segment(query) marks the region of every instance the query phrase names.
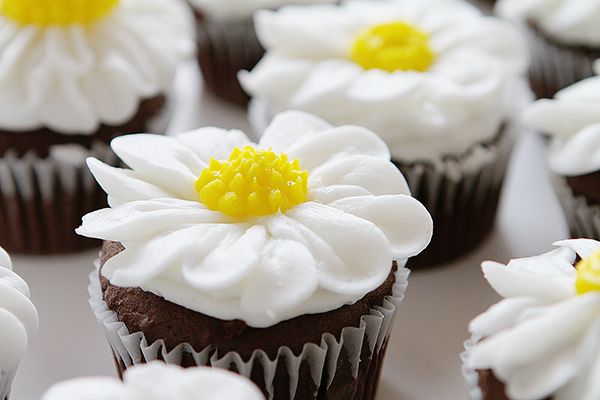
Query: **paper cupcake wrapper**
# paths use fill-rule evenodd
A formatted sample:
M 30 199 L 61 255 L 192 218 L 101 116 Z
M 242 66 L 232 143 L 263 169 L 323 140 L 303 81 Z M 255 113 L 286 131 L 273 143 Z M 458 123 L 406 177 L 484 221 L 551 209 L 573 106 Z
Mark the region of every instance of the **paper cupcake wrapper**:
M 289 390 L 289 398 L 307 400 L 329 395 L 322 398 L 342 398 L 346 400 L 369 400 L 374 398 L 383 358 L 392 326 L 396 309 L 402 301 L 408 282 L 409 270 L 400 265 L 397 273 L 392 296 L 387 296 L 382 306 L 371 309 L 369 314 L 362 316 L 359 327 L 347 327 L 343 329 L 339 341 L 331 334 L 323 334 L 320 344 L 310 343 L 305 344 L 301 353 L 296 355 L 287 347 L 279 348 L 276 358 L 272 360 L 261 350 L 254 351 L 249 360 L 245 362 L 238 353 L 232 352 L 220 357 L 211 346 L 197 351 L 185 342 L 168 352 L 162 339 L 149 344 L 142 332 L 130 333 L 123 322 L 118 321 L 116 313 L 110 310 L 104 300 L 99 280 L 99 261 L 95 263 L 96 268 L 90 275 L 89 294 L 91 307 L 111 346 L 119 371 L 134 365 L 156 360 L 161 360 L 171 364 L 182 365 L 210 366 L 234 371 L 254 381 L 270 399 L 285 399 Z M 283 388 L 281 382 L 282 373 L 285 378 Z
M 600 205 L 590 205 L 584 197 L 580 196 L 575 196 L 572 190 L 568 185 L 565 178 L 554 174 L 552 181 L 560 203 L 564 211 L 565 216 L 570 229 L 571 237 L 576 238 L 586 238 L 600 240 Z
M 5 400 L 9 399 L 12 385 L 14 378 L 16 374 L 16 369 L 9 371 L 0 372 L 0 399 Z
M 244 106 L 249 102 L 249 97 L 242 88 L 237 77 L 238 71 L 243 70 L 252 70 L 265 53 L 257 38 L 252 18 L 248 18 L 240 20 L 214 20 L 198 16 L 198 60 L 206 85 L 213 93 L 226 100 Z
M 461 370 L 466 383 L 468 388 L 469 398 L 472 400 L 482 400 L 483 396 L 482 392 L 479 385 L 479 376 L 477 371 L 467 365 L 467 361 L 472 350 L 479 340 L 477 337 L 472 337 L 464 342 L 465 351 L 460 355 L 462 363 L 462 367 Z
M 80 223 L 81 215 L 106 205 L 106 196 L 98 186 L 85 164 L 85 157 L 93 156 L 105 162 L 114 164 L 116 159 L 109 147 L 102 143 L 96 143 L 90 151 L 79 146 L 60 146 L 58 151 L 45 158 L 41 158 L 31 152 L 21 157 L 10 151 L 0 158 L 0 244 L 9 251 L 19 253 L 59 253 L 78 250 L 97 245 L 97 242 L 77 236 L 73 231 Z
M 600 57 L 600 49 L 588 49 L 581 47 L 574 47 L 562 46 L 546 38 L 534 26 L 530 26 L 528 33 L 532 56 L 532 63 L 530 71 L 530 79 L 533 90 L 539 98 L 552 98 L 557 91 L 593 75 L 593 62 Z
M 475 145 L 461 156 L 448 158 L 436 164 L 421 162 L 408 164 L 400 162 L 394 162 L 403 173 L 414 197 L 424 204 L 430 213 L 434 222 L 434 233 L 430 245 L 420 254 L 409 261 L 410 268 L 428 267 L 448 262 L 466 254 L 477 247 L 486 239 L 493 229 L 500 196 L 515 136 L 515 127 L 504 128 L 496 139 L 488 143 Z

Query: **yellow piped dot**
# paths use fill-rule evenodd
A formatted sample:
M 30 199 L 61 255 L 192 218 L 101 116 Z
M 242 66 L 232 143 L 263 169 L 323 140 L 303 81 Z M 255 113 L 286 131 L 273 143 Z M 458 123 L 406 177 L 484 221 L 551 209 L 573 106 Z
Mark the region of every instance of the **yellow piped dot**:
M 286 154 L 277 154 L 270 150 L 258 150 L 247 145 L 244 149 L 236 148 L 232 152 L 228 160 L 222 161 L 211 159 L 209 166 L 202 171 L 195 184 L 195 189 L 199 196 L 200 201 L 213 211 L 220 211 L 229 216 L 240 218 L 275 214 L 279 211 L 283 212 L 307 200 L 308 186 L 308 171 L 302 170 L 297 159 L 290 161 Z
M 44 27 L 55 25 L 61 26 L 76 25 L 89 25 L 106 16 L 118 5 L 120 0 L 0 0 L 0 14 L 22 25 L 33 25 Z
M 589 257 L 579 262 L 577 266 L 576 290 L 579 295 L 585 294 L 591 292 L 600 292 L 600 249 Z
M 365 69 L 381 69 L 389 72 L 404 71 L 416 71 L 423 72 L 428 70 L 435 61 L 435 55 L 429 44 L 429 38 L 428 34 L 405 22 L 392 22 L 373 26 L 363 32 L 355 39 L 351 51 L 351 59 Z

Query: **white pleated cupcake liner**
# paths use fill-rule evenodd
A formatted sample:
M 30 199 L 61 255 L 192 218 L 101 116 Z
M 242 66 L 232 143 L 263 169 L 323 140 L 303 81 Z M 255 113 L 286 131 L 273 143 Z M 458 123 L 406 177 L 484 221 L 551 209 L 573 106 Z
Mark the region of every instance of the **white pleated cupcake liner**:
M 81 216 L 105 204 L 105 196 L 94 180 L 85 163 L 85 157 L 92 156 L 113 165 L 117 159 L 106 144 L 98 142 L 90 150 L 78 145 L 61 145 L 51 149 L 49 157 L 41 158 L 31 151 L 20 157 L 13 150 L 0 157 L 0 243 L 9 251 L 32 253 L 50 253 L 71 251 L 89 247 L 90 242 L 75 235 L 74 230 L 79 224 Z
M 289 376 L 290 399 L 294 398 L 300 384 L 304 387 L 310 382 L 315 386 L 314 396 L 337 385 L 339 380 L 348 379 L 351 373 L 352 379 L 378 379 L 378 371 L 369 371 L 369 361 L 375 362 L 374 367 L 379 368 L 380 364 L 393 324 L 396 309 L 402 301 L 408 284 L 409 270 L 400 265 L 396 273 L 396 282 L 393 287 L 393 295 L 386 297 L 383 305 L 370 310 L 369 314 L 362 316 L 359 327 L 347 327 L 343 329 L 339 340 L 330 334 L 323 334 L 320 344 L 310 343 L 305 344 L 301 353 L 297 356 L 286 346 L 279 348 L 276 359 L 271 359 L 261 350 L 254 351 L 249 360 L 245 362 L 239 353 L 230 352 L 220 358 L 212 347 L 196 350 L 189 344 L 183 343 L 169 351 L 162 340 L 149 344 L 142 332 L 130 333 L 124 323 L 119 321 L 116 313 L 110 310 L 104 300 L 99 279 L 99 261 L 96 261 L 96 267 L 90 275 L 90 283 L 88 287 L 90 305 L 112 348 L 116 362 L 124 368 L 159 359 L 167 363 L 179 365 L 184 357 L 199 366 L 210 366 L 230 370 L 252 379 L 255 372 L 262 371 L 265 382 L 254 382 L 266 392 L 270 400 L 274 398 L 275 371 L 283 369 Z M 366 400 L 372 398 L 377 382 L 365 382 L 373 393 L 354 394 L 346 399 Z M 302 381 L 300 375 L 301 366 L 310 368 L 311 382 Z M 320 387 L 323 381 L 325 388 Z
M 468 366 L 467 361 L 469 357 L 472 350 L 479 341 L 479 338 L 474 336 L 464 342 L 464 346 L 465 350 L 460 356 L 462 362 L 462 366 L 461 370 L 467 386 L 468 388 L 469 398 L 472 400 L 482 400 L 483 396 L 481 389 L 479 385 L 479 376 L 476 370 Z
M 584 197 L 580 196 L 575 196 L 572 190 L 567 183 L 566 179 L 562 176 L 554 175 L 552 181 L 560 203 L 562 207 L 570 229 L 571 237 L 576 238 L 584 238 L 600 240 L 600 205 L 590 205 Z
M 533 25 L 528 31 L 528 37 L 532 54 L 532 63 L 530 71 L 530 78 L 533 89 L 539 98 L 552 98 L 556 92 L 594 74 L 593 67 L 594 61 L 600 57 L 600 49 L 595 50 L 565 46 L 560 45 L 543 36 Z
M 10 396 L 12 386 L 16 373 L 16 369 L 8 371 L 0 371 L 0 400 L 8 400 Z

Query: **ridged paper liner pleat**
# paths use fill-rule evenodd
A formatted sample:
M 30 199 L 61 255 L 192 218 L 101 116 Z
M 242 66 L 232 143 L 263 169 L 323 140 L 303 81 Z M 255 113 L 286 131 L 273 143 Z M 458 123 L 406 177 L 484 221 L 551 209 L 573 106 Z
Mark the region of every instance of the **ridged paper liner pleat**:
M 371 309 L 369 314 L 362 316 L 359 327 L 347 327 L 342 330 L 339 340 L 330 334 L 323 334 L 320 345 L 312 343 L 305 344 L 300 355 L 294 355 L 288 347 L 279 348 L 276 358 L 272 360 L 261 350 L 254 351 L 249 360 L 245 362 L 238 353 L 231 352 L 219 358 L 212 346 L 198 351 L 185 342 L 168 352 L 162 339 L 149 344 L 142 332 L 130 333 L 124 323 L 119 321 L 115 312 L 111 311 L 104 300 L 99 280 L 98 261 L 96 268 L 90 275 L 89 294 L 91 307 L 109 342 L 119 369 L 154 360 L 162 360 L 168 363 L 180 365 L 184 359 L 193 365 L 217 367 L 234 371 L 254 381 L 270 399 L 283 400 L 289 398 L 299 400 L 321 399 L 340 400 L 370 400 L 374 398 L 386 347 L 393 323 L 395 311 L 403 299 L 408 282 L 409 270 L 403 267 L 398 268 L 392 296 L 386 297 L 382 306 Z
M 465 350 L 460 356 L 462 363 L 462 368 L 461 366 L 462 373 L 468 388 L 469 398 L 473 400 L 482 400 L 483 396 L 481 389 L 479 385 L 479 376 L 476 370 L 468 366 L 467 361 L 469 357 L 472 350 L 479 341 L 479 338 L 472 337 L 464 342 L 464 346 Z
M 435 164 L 423 162 L 410 163 L 394 162 L 403 173 L 414 197 L 424 204 L 432 216 L 434 223 L 434 233 L 431 243 L 423 252 L 409 261 L 410 268 L 432 266 L 448 262 L 468 253 L 484 241 L 493 229 L 500 196 L 514 140 L 514 127 L 502 129 L 497 138 L 489 142 L 475 145 L 461 156 L 447 158 Z
M 244 106 L 248 103 L 249 97 L 241 87 L 237 77 L 238 70 L 251 70 L 264 55 L 264 50 L 257 38 L 252 18 L 224 20 L 216 20 L 198 16 L 198 61 L 207 87 L 218 96 L 226 100 Z
M 86 213 L 104 207 L 106 203 L 106 196 L 95 182 L 83 159 L 70 159 L 51 155 L 45 158 L 40 158 L 32 152 L 20 157 L 9 151 L 0 160 L 0 244 L 9 251 L 19 253 L 62 253 L 92 247 L 97 242 L 75 235 L 74 230 L 80 223 L 80 218 Z M 109 147 L 102 143 L 96 143 L 91 150 L 79 149 L 84 155 L 93 156 L 108 163 L 114 164 L 116 159 Z
M 16 369 L 9 371 L 0 371 L 0 399 L 5 400 L 9 399 L 11 391 L 12 384 L 14 380 L 16 373 Z
M 555 175 L 552 178 L 554 187 L 568 223 L 572 238 L 586 238 L 600 240 L 600 205 L 591 205 L 583 196 L 575 196 L 572 190 L 568 185 L 565 178 L 561 176 Z
M 536 26 L 531 25 L 528 34 L 532 55 L 532 65 L 530 71 L 530 77 L 532 88 L 539 98 L 552 98 L 556 92 L 573 84 L 593 75 L 593 62 L 600 57 L 600 49 L 588 49 L 581 47 L 562 46 L 543 36 Z

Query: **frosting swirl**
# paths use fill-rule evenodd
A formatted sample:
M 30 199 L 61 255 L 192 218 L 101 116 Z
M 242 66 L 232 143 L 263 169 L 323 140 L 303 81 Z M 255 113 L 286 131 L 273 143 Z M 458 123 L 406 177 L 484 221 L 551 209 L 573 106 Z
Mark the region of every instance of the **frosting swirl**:
M 64 134 L 92 134 L 101 124 L 120 125 L 134 116 L 142 100 L 163 93 L 170 87 L 178 63 L 192 53 L 194 47 L 193 20 L 190 10 L 179 0 L 121 0 L 109 13 L 89 24 L 78 23 L 41 25 L 20 23 L 5 15 L 0 15 L 0 97 L 0 129 L 19 131 L 46 127 Z
M 3 329 L 0 329 L 0 373 L 15 369 L 24 355 L 30 338 L 38 331 L 38 316 L 37 311 L 30 299 L 29 288 L 25 281 L 13 272 L 9 255 L 0 247 L 0 325 Z
M 567 45 L 584 46 L 596 48 L 600 47 L 600 27 L 598 23 L 600 19 L 600 3 L 596 0 L 499 0 L 496 5 L 496 13 L 509 19 L 521 22 L 529 21 L 535 23 L 541 30 L 554 39 Z
M 112 168 L 92 158 L 88 162 L 90 169 L 108 195 L 110 207 L 86 215 L 77 233 L 90 237 L 121 242 L 126 250 L 105 262 L 102 272 L 114 286 L 139 287 L 192 310 L 224 320 L 239 319 L 254 327 L 266 327 L 300 315 L 326 312 L 357 301 L 382 284 L 390 273 L 393 260 L 404 260 L 419 253 L 428 244 L 432 234 L 432 219 L 422 205 L 411 196 L 404 177 L 391 162 L 388 148 L 373 132 L 354 126 L 333 128 L 322 120 L 300 112 L 289 112 L 277 116 L 258 144 L 252 144 L 242 132 L 206 128 L 173 137 L 153 135 L 131 135 L 114 139 L 110 146 L 132 170 Z M 285 155 L 290 165 L 260 170 L 260 163 L 246 162 L 243 174 L 238 171 L 223 173 L 210 190 L 228 203 L 212 210 L 205 204 L 196 184 L 212 166 L 248 147 Z M 306 197 L 296 197 L 294 204 L 284 202 L 287 194 L 275 189 L 262 197 L 260 190 L 231 201 L 233 195 L 256 183 L 279 182 L 288 175 L 281 171 L 287 168 L 307 171 Z M 255 197 L 274 206 L 269 212 L 229 213 L 229 202 L 246 210 Z M 294 176 L 286 185 L 305 184 Z
M 600 265 L 597 260 L 600 255 L 600 242 L 586 239 L 575 239 L 556 243 L 558 249 L 540 256 L 513 260 L 507 265 L 484 261 L 482 268 L 487 281 L 504 299 L 471 322 L 469 329 L 478 338 L 485 337 L 470 351 L 467 364 L 474 369 L 492 369 L 495 375 L 505 383 L 508 397 L 517 400 L 531 400 L 551 397 L 556 400 L 582 399 L 587 400 L 597 399 L 600 394 L 598 379 L 600 348 Z M 577 255 L 588 265 L 573 266 Z
M 552 136 L 552 141 L 549 151 L 549 165 L 554 172 L 566 176 L 579 176 L 600 171 L 600 76 L 596 76 L 584 80 L 558 92 L 553 99 L 544 99 L 536 101 L 525 110 L 523 117 L 525 123 L 530 126 Z M 600 75 L 600 62 L 596 61 L 595 66 L 596 73 Z
M 345 2 L 341 5 L 287 6 L 275 11 L 262 10 L 255 14 L 255 23 L 260 41 L 268 53 L 252 72 L 240 72 L 241 86 L 270 112 L 276 113 L 286 109 L 295 109 L 314 113 L 334 124 L 354 124 L 367 127 L 381 136 L 388 145 L 395 159 L 406 161 L 421 160 L 437 160 L 444 155 L 462 153 L 475 143 L 491 139 L 497 135 L 502 124 L 516 115 L 517 108 L 529 99 L 524 78 L 528 63 L 527 46 L 520 33 L 509 23 L 493 17 L 484 17 L 474 6 L 455 0 L 390 0 L 384 1 L 357 0 Z M 389 45 L 365 51 L 364 43 L 384 43 L 388 39 Z M 361 38 L 370 32 L 377 34 L 360 45 Z
M 256 10 L 263 9 L 274 9 L 287 4 L 332 3 L 338 0 L 188 0 L 194 7 L 206 13 L 211 17 L 224 19 L 231 18 L 241 18 L 250 17 Z
M 195 400 L 201 398 L 205 400 L 264 400 L 264 396 L 254 384 L 239 375 L 221 369 L 205 367 L 191 368 L 187 369 L 155 361 L 144 365 L 134 366 L 126 370 L 123 377 L 123 382 L 113 378 L 80 378 L 56 384 L 43 395 L 42 400 L 162 400 L 166 399 L 181 400 Z

